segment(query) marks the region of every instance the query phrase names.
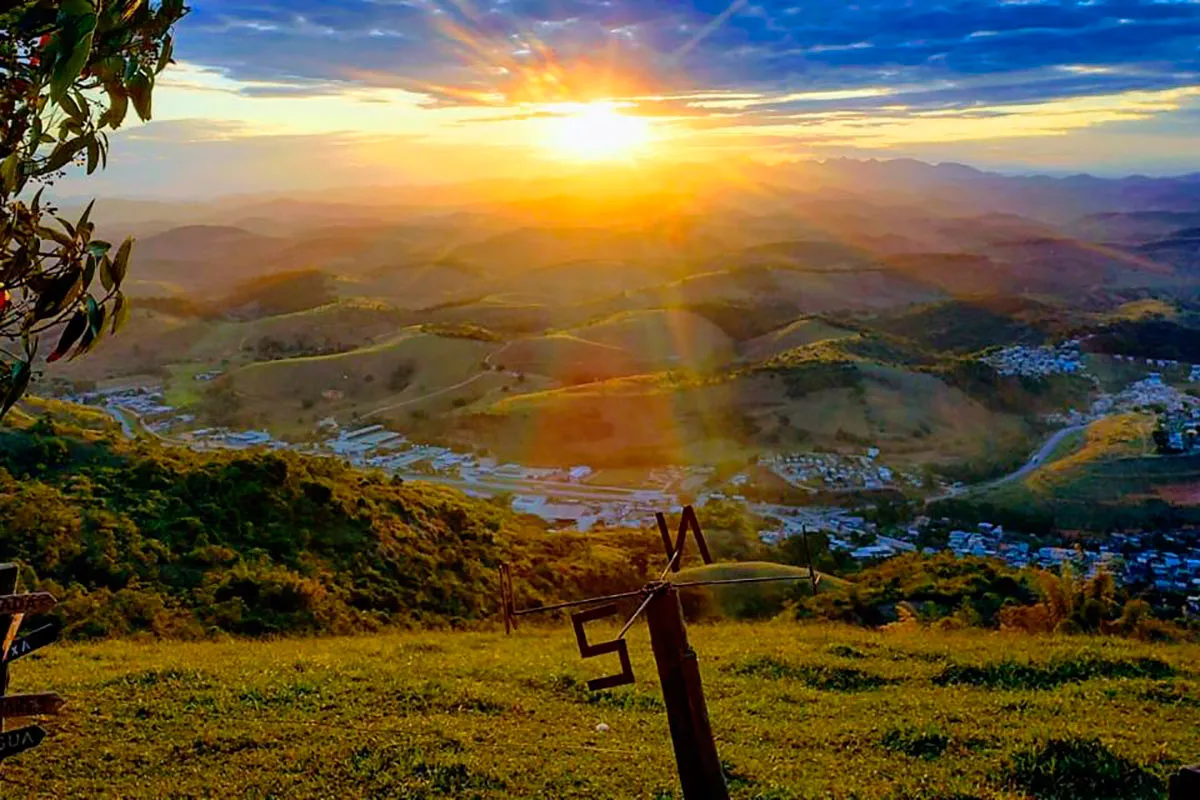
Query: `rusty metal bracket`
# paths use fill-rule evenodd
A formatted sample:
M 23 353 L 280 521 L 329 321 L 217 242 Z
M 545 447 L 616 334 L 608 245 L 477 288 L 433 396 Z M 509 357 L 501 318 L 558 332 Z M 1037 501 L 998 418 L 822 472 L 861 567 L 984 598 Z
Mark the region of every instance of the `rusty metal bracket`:
M 681 567 L 682 555 L 689 529 L 693 534 L 702 558 L 705 564 L 713 563 L 704 535 L 693 507 L 689 505 L 683 509 L 676 541 L 672 543 L 665 515 L 660 512 L 656 513 L 656 519 L 659 531 L 663 541 L 668 562 L 667 567 L 663 574 L 664 579 L 669 571 L 679 573 Z
M 633 673 L 626 640 L 621 638 L 606 642 L 592 644 L 588 642 L 584 625 L 588 622 L 618 615 L 618 607 L 615 603 L 572 614 L 572 622 L 581 657 L 585 659 L 613 653 L 618 655 L 621 666 L 621 673 L 592 680 L 587 683 L 589 690 L 598 691 L 633 684 L 635 679 Z

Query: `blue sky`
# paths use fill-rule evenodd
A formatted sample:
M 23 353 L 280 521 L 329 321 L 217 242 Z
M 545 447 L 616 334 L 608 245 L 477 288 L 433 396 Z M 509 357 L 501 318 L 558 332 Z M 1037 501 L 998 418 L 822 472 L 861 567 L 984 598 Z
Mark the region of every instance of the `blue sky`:
M 122 194 L 200 193 L 433 181 L 537 173 L 563 161 L 564 151 L 546 145 L 547 121 L 576 114 L 581 104 L 607 100 L 620 114 L 647 120 L 649 142 L 636 157 L 688 161 L 737 157 L 764 159 L 910 156 L 1014 171 L 1172 172 L 1200 171 L 1200 2 L 1115 0 L 1083 2 L 868 0 L 862 2 L 590 0 L 195 0 L 178 33 L 177 66 L 163 78 L 155 123 L 120 134 L 103 187 Z

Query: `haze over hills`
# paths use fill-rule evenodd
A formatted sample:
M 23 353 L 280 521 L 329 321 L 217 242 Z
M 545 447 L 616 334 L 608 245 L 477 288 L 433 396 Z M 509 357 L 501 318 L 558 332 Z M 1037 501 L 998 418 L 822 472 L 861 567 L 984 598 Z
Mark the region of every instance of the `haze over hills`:
M 288 197 L 241 197 L 213 203 L 107 203 L 103 225 L 144 233 L 126 290 L 140 300 L 130 335 L 55 373 L 68 379 L 107 382 L 158 374 L 188 413 L 221 424 L 262 427 L 294 440 L 312 439 L 321 420 L 382 422 L 408 435 L 535 463 L 701 463 L 815 446 L 843 450 L 878 444 L 902 462 L 959 463 L 1000 452 L 1013 459 L 1034 445 L 1046 414 L 1086 404 L 1093 387 L 1052 375 L 999 391 L 1013 376 L 966 377 L 989 348 L 1049 344 L 1103 328 L 1131 302 L 1153 298 L 1184 311 L 1200 294 L 1195 231 L 1200 221 L 1200 177 L 1103 179 L 1001 176 L 956 165 L 838 160 L 766 167 L 736 164 L 713 175 L 630 167 L 583 177 Z M 211 385 L 197 385 L 191 375 L 221 373 Z

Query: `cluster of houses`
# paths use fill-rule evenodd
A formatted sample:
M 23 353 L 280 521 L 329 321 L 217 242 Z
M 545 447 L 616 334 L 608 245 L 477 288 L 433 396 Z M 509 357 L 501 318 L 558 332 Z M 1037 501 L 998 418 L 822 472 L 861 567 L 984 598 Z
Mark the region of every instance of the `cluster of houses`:
M 1117 394 L 1100 394 L 1086 411 L 1073 409 L 1067 412 L 1047 415 L 1047 421 L 1055 424 L 1074 425 L 1085 424 L 1114 414 L 1160 407 L 1173 414 L 1193 414 L 1200 405 L 1199 399 L 1165 382 L 1160 373 L 1151 373 L 1144 378 L 1131 384 Z
M 535 468 L 413 442 L 377 424 L 346 431 L 331 419 L 320 426 L 327 438 L 313 444 L 295 445 L 276 439 L 269 432 L 206 428 L 175 435 L 195 448 L 272 448 L 336 456 L 360 466 L 449 483 L 476 497 L 512 493 L 514 510 L 542 518 L 554 529 L 592 530 L 603 528 L 645 527 L 657 512 L 679 506 L 675 492 L 710 480 L 712 468 L 665 467 L 651 472 L 642 488 L 593 486 L 591 467 Z M 1091 573 L 1103 567 L 1128 583 L 1152 586 L 1158 590 L 1194 595 L 1200 615 L 1200 543 L 1195 535 L 1169 538 L 1166 549 L 1142 534 L 1113 534 L 1101 545 L 1080 551 L 1072 548 L 1039 546 L 994 524 L 982 523 L 976 529 L 951 531 L 946 548 L 960 556 L 997 557 L 1016 567 L 1031 565 L 1052 568 L 1067 562 L 1080 563 Z M 849 510 L 835 507 L 797 507 L 750 503 L 751 512 L 778 521 L 778 527 L 763 534 L 764 540 L 777 541 L 810 530 L 825 531 L 832 547 L 859 561 L 874 561 L 917 550 L 929 520 L 922 518 L 903 530 L 882 533 L 875 524 Z M 920 477 L 879 464 L 880 451 L 873 447 L 863 456 L 811 453 L 780 456 L 764 465 L 794 485 L 831 489 L 870 489 L 922 484 Z M 1200 401 L 1169 387 L 1156 372 L 1117 395 L 1103 396 L 1091 410 L 1097 417 L 1123 408 L 1159 405 L 1169 410 L 1171 430 L 1190 442 L 1188 430 L 1200 431 Z M 160 388 L 127 388 L 85 393 L 66 400 L 103 407 L 120 419 L 119 410 L 133 411 L 152 430 L 164 430 L 193 421 L 168 404 Z M 1058 348 L 1009 348 L 1006 364 L 1017 364 L 1016 350 L 1025 354 L 1022 368 L 1071 372 L 1078 341 Z M 712 491 L 699 495 L 697 506 L 726 495 Z M 748 483 L 751 477 L 742 473 L 729 482 L 734 487 Z
M 66 402 L 103 407 L 110 409 L 122 408 L 147 417 L 173 414 L 176 409 L 167 404 L 161 388 L 137 387 L 135 388 L 117 388 L 93 391 L 77 395 L 68 395 L 63 398 Z
M 1159 452 L 1163 454 L 1176 454 L 1191 453 L 1200 449 L 1200 408 L 1192 407 L 1185 410 L 1166 411 L 1159 416 L 1155 439 Z
M 1002 349 L 989 354 L 983 358 L 983 362 L 991 366 L 1001 375 L 1035 377 L 1062 374 L 1079 374 L 1085 371 L 1079 340 L 1073 339 L 1054 346 L 1033 347 L 1023 346 L 1015 346 Z
M 950 532 L 948 549 L 958 555 L 1000 558 L 1015 567 L 1034 566 L 1049 569 L 1059 568 L 1066 563 L 1075 564 L 1090 576 L 1103 569 L 1125 584 L 1151 587 L 1157 591 L 1185 594 L 1191 592 L 1200 593 L 1200 536 L 1195 532 L 1172 532 L 1155 534 L 1117 533 L 1108 535 L 1103 541 L 1083 544 L 1079 547 L 1036 546 L 1019 535 L 1006 534 L 1001 526 L 981 522 L 976 530 Z
M 923 485 L 920 476 L 901 472 L 877 462 L 880 452 L 878 448 L 870 448 L 865 456 L 858 456 L 823 453 L 805 453 L 780 455 L 764 463 L 767 468 L 793 485 L 836 490 L 843 489 L 866 489 L 871 490 L 895 487 L 903 483 L 913 486 Z

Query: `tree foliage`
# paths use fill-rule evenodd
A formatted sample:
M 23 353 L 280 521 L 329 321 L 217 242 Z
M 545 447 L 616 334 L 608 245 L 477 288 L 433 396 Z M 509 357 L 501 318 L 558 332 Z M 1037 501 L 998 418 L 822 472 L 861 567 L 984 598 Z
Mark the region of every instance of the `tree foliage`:
M 80 355 L 93 349 L 105 334 L 120 329 L 130 310 L 121 290 L 134 242 L 130 239 L 117 246 L 95 237 L 90 205 L 77 220 L 63 219 L 43 198 L 43 190 L 70 166 L 84 166 L 89 175 L 107 164 L 109 145 L 106 131 L 119 129 L 132 106 L 139 119 L 150 120 L 155 79 L 172 60 L 171 28 L 187 11 L 182 0 L 163 0 L 154 6 L 146 0 L 19 0 L 0 5 L 0 102 L 0 416 L 7 412 L 28 387 L 41 333 L 58 336 L 47 361 Z
M 61 601 L 55 611 L 70 636 L 88 638 L 145 631 L 177 637 L 215 630 L 244 635 L 371 630 L 386 625 L 450 625 L 490 617 L 496 612 L 496 564 L 511 563 L 520 604 L 526 606 L 637 588 L 662 558 L 661 541 L 650 531 L 546 535 L 545 525 L 490 502 L 474 500 L 453 490 L 356 470 L 341 461 L 283 452 L 200 453 L 96 435 L 44 418 L 26 429 L 0 429 L 0 558 L 26 564 L 23 585 L 53 592 Z

